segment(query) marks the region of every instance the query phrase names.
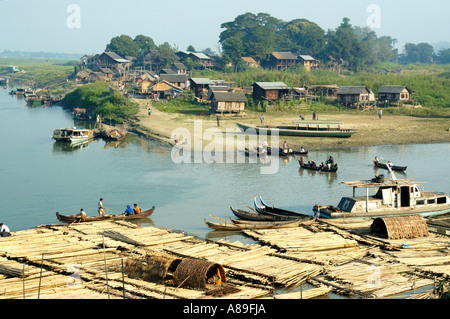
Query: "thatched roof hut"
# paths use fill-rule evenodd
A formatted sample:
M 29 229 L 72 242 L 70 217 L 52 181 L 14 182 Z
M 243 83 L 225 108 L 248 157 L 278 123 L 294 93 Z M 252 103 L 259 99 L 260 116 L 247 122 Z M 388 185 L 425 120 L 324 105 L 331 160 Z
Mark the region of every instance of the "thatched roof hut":
M 167 254 L 153 252 L 147 255 L 143 258 L 129 258 L 126 262 L 125 267 L 125 271 L 127 275 L 131 278 L 137 278 L 148 281 L 163 284 L 168 274 L 174 272 L 177 266 L 181 261 L 181 259 L 176 257 L 171 256 Z
M 419 215 L 411 215 L 407 216 L 402 216 L 382 217 L 376 218 L 373 222 L 371 226 L 371 233 L 376 235 L 390 239 L 397 239 L 410 238 L 425 237 L 429 236 L 427 223 L 423 217 Z
M 206 283 L 219 283 L 218 280 L 220 276 L 220 282 L 226 282 L 225 272 L 222 266 L 218 264 L 203 260 L 197 259 L 184 259 L 177 267 L 173 275 L 174 285 L 179 286 L 186 286 L 203 289 L 206 287 Z

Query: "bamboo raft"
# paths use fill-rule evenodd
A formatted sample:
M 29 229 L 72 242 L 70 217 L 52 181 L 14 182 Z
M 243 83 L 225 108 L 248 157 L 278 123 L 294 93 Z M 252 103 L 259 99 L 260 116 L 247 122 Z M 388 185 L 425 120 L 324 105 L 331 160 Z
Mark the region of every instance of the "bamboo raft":
M 67 225 L 42 225 L 36 228 L 13 233 L 11 237 L 0 238 L 0 298 L 8 299 L 25 298 L 57 298 L 89 299 L 104 298 L 191 299 L 229 298 L 240 299 L 267 298 L 300 298 L 301 294 L 274 294 L 274 289 L 281 290 L 298 287 L 306 283 L 315 286 L 310 293 L 305 293 L 302 298 L 325 296 L 330 292 L 345 295 L 367 298 L 384 298 L 420 287 L 432 285 L 437 281 L 449 281 L 450 274 L 449 238 L 430 233 L 427 237 L 394 239 L 378 238 L 370 235 L 370 222 L 338 220 L 300 225 L 294 228 L 268 229 L 248 229 L 243 232 L 255 239 L 255 243 L 246 245 L 236 242 L 203 240 L 177 231 L 154 227 L 140 227 L 125 221 L 106 221 L 102 223 L 86 223 Z M 219 269 L 224 282 L 220 285 L 206 284 L 201 280 L 211 267 Z

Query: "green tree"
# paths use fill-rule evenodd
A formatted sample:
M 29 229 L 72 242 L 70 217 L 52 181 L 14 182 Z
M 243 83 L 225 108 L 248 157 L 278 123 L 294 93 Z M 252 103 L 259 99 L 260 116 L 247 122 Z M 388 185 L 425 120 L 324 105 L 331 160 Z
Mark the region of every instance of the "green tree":
M 157 49 L 157 47 L 152 38 L 147 36 L 141 35 L 137 35 L 134 39 L 133 41 L 134 45 L 138 48 L 136 58 L 140 58 L 151 50 L 153 50 Z
M 432 63 L 434 50 L 430 44 L 426 43 L 412 44 L 414 43 L 406 43 L 404 49 L 405 49 L 400 62 L 407 64 L 408 63 Z
M 160 45 L 159 45 L 156 53 L 154 57 L 154 61 L 157 65 L 159 70 L 160 69 L 166 68 L 168 67 L 177 60 L 177 58 L 172 47 L 171 47 L 169 43 L 166 42 Z
M 189 45 L 186 50 L 186 51 L 191 52 L 196 52 L 196 50 L 193 45 Z
M 444 64 L 449 64 L 450 62 L 450 48 L 440 50 L 437 56 L 439 63 Z
M 222 46 L 223 51 L 235 64 L 239 63 L 242 56 L 250 56 L 259 61 L 265 60 L 274 49 L 275 43 L 277 42 L 278 32 L 282 25 L 282 21 L 273 17 L 266 13 L 259 13 L 256 15 L 250 12 L 237 16 L 234 21 L 223 23 L 220 28 L 226 29 L 219 35 L 219 42 Z
M 296 52 L 302 54 L 306 54 L 318 57 L 322 54 L 326 42 L 325 35 L 325 31 L 318 25 L 306 19 L 295 19 L 283 25 L 279 33 L 278 42 L 274 49 L 281 51 L 287 51 Z
M 355 26 L 354 29 L 355 33 L 366 49 L 367 55 L 365 63 L 371 64 L 379 62 L 387 62 L 391 60 L 397 56 L 397 51 L 394 47 L 398 40 L 392 38 L 389 36 L 383 36 L 378 38 L 376 34 L 373 30 L 368 27 L 363 27 Z
M 108 43 L 105 50 L 110 52 L 114 52 L 120 56 L 124 57 L 127 56 L 134 56 L 134 57 L 138 56 L 139 48 L 130 36 L 126 35 L 121 35 L 112 38 L 109 44 Z
M 328 54 L 335 58 L 347 61 L 352 69 L 356 71 L 362 68 L 368 55 L 368 51 L 367 48 L 358 37 L 350 23 L 350 19 L 344 17 L 341 25 L 335 30 L 329 30 L 327 34 L 327 41 L 326 50 Z

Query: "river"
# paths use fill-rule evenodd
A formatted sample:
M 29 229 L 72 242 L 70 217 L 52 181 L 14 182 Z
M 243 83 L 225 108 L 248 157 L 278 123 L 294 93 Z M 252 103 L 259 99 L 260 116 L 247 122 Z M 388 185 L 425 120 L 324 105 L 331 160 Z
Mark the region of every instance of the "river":
M 122 213 L 127 205 L 137 203 L 144 209 L 156 206 L 154 214 L 142 226 L 155 226 L 181 230 L 200 237 L 216 239 L 223 236 L 231 240 L 247 241 L 242 236 L 213 232 L 204 224 L 204 219 L 213 220 L 208 214 L 227 219 L 233 216 L 229 207 L 242 208 L 253 204 L 253 196 L 260 194 L 266 202 L 276 206 L 310 214 L 315 203 L 337 205 L 342 195 L 351 195 L 351 190 L 339 183 L 346 181 L 371 178 L 380 173 L 387 175 L 386 171 L 374 169 L 372 161 L 376 155 L 391 160 L 395 165 L 408 165 L 407 174 L 396 175 L 400 178 L 410 178 L 427 183 L 425 189 L 450 193 L 449 172 L 450 143 L 430 144 L 388 145 L 322 150 L 310 150 L 307 158 L 323 162 L 331 154 L 340 167 L 336 175 L 299 170 L 297 157 L 287 161 L 280 159 L 276 174 L 260 174 L 261 163 L 206 163 L 175 163 L 171 156 L 171 149 L 131 134 L 122 142 L 107 142 L 101 139 L 94 140 L 85 147 L 73 149 L 51 139 L 53 129 L 75 125 L 71 112 L 59 106 L 40 107 L 28 107 L 23 99 L 8 94 L 11 88 L 1 88 L 0 95 L 1 156 L 0 161 L 0 221 L 8 225 L 12 232 L 32 228 L 38 225 L 59 223 L 54 213 L 71 214 L 78 213 L 82 207 L 90 215 L 95 216 L 97 212 L 97 202 L 102 196 L 109 213 Z

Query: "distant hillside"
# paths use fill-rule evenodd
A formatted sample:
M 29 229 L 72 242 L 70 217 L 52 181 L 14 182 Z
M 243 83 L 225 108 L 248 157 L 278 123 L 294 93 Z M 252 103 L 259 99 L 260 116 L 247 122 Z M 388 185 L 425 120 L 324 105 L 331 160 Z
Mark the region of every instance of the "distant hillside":
M 2 52 L 0 52 L 0 58 L 29 58 L 52 59 L 67 59 L 65 60 L 80 59 L 82 56 L 82 54 L 69 54 L 65 53 L 43 52 L 31 52 L 17 51 L 5 50 Z

